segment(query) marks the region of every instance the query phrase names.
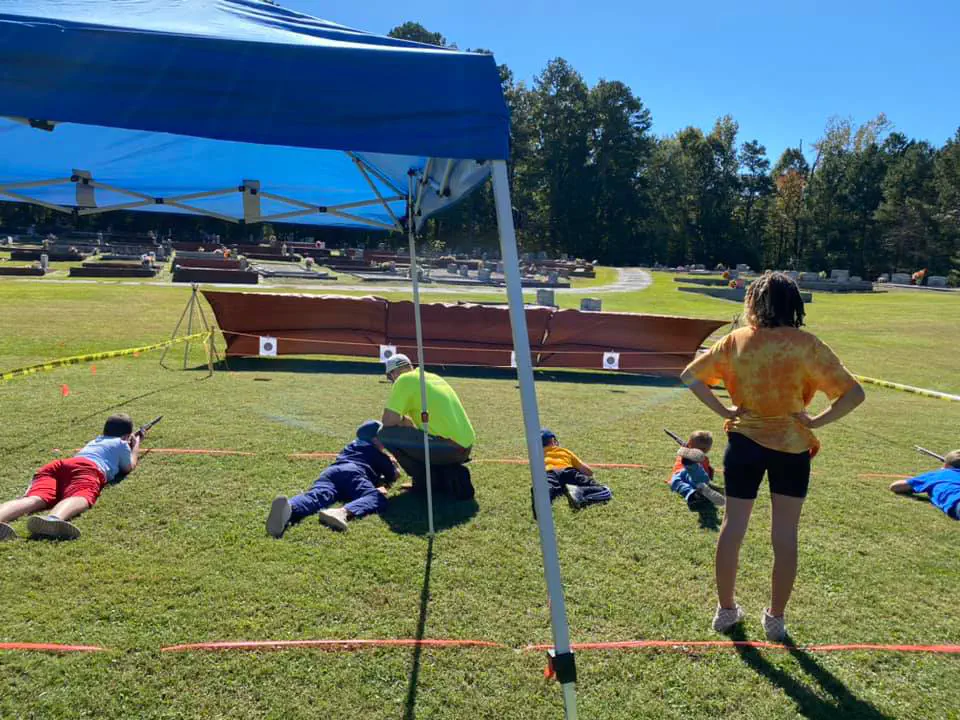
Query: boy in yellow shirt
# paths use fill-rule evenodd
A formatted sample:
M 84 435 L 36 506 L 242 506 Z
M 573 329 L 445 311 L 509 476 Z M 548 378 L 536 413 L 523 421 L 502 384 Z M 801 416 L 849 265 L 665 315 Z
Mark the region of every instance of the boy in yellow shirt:
M 594 479 L 593 470 L 568 449 L 561 447 L 555 433 L 548 429 L 542 429 L 541 434 L 544 451 L 544 456 L 551 501 L 565 493 L 569 503 L 573 509 L 581 509 L 591 504 L 606 502 L 612 499 L 613 495 L 609 487 L 598 484 Z

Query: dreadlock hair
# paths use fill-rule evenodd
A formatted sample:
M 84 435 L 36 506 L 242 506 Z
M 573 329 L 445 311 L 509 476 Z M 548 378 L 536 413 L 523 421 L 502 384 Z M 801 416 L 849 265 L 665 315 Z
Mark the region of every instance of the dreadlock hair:
M 764 328 L 787 327 L 800 328 L 804 323 L 805 311 L 803 301 L 796 283 L 793 279 L 781 272 L 767 272 L 750 285 L 745 297 L 744 312 L 745 318 L 751 326 Z
M 960 450 L 955 450 L 945 455 L 945 465 L 952 468 L 956 469 L 960 469 Z

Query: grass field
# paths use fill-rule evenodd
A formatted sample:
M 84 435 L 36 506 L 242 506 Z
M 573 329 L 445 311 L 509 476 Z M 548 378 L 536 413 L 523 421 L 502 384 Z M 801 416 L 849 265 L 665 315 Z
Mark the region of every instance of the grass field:
M 220 372 L 161 370 L 154 354 L 69 367 L 0 384 L 4 423 L 0 427 L 0 498 L 17 496 L 37 466 L 91 438 L 110 412 L 122 407 L 139 421 L 166 416 L 147 442 L 154 447 L 233 449 L 257 453 L 251 457 L 147 455 L 133 477 L 106 491 L 95 509 L 77 521 L 84 537 L 70 545 L 23 541 L 0 546 L 0 642 L 52 642 L 102 645 L 108 653 L 69 656 L 0 652 L 0 718 L 558 718 L 562 712 L 559 688 L 542 678 L 543 654 L 520 649 L 550 640 L 549 618 L 526 467 L 475 463 L 476 502 L 440 508 L 431 559 L 423 514 L 412 499 L 396 491 L 387 514 L 358 522 L 343 536 L 306 521 L 278 542 L 264 536 L 263 519 L 272 496 L 306 489 L 324 465 L 287 457 L 293 452 L 339 450 L 360 421 L 378 415 L 389 388 L 374 363 L 258 361 Z M 820 432 L 823 444 L 801 530 L 801 570 L 788 619 L 796 643 L 960 643 L 960 526 L 926 503 L 895 496 L 867 473 L 916 473 L 933 467 L 910 449 L 913 442 L 943 450 L 959 445 L 960 404 L 867 387 L 868 401 L 855 415 Z M 575 642 L 648 639 L 710 640 L 714 522 L 690 512 L 663 482 L 674 451 L 661 429 L 721 428 L 682 387 L 612 377 L 588 382 L 557 373 L 537 383 L 542 419 L 586 461 L 642 463 L 649 469 L 603 471 L 600 476 L 616 493 L 613 503 L 574 514 L 560 502 L 554 508 L 572 635 Z M 585 651 L 578 653 L 582 718 L 959 718 L 960 688 L 957 656 L 721 650 L 687 654 Z M 0 284 L 0 371 L 50 358 L 151 343 L 168 337 L 189 295 L 186 288 L 2 280 Z M 814 296 L 807 322 L 859 374 L 960 393 L 954 342 L 960 328 L 960 295 L 891 293 L 852 297 Z M 524 456 L 517 384 L 505 374 L 449 373 L 478 431 L 477 459 Z M 491 640 L 506 649 L 370 649 L 351 652 L 160 653 L 161 646 L 202 641 L 418 637 Z M 604 309 L 733 318 L 737 305 L 678 292 L 670 276 L 657 275 L 653 286 L 642 292 L 603 295 Z M 743 551 L 739 598 L 748 611 L 747 638 L 763 639 L 757 616 L 767 599 L 770 565 L 768 502 L 761 499 Z M 559 294 L 562 306 L 578 305 L 578 294 Z

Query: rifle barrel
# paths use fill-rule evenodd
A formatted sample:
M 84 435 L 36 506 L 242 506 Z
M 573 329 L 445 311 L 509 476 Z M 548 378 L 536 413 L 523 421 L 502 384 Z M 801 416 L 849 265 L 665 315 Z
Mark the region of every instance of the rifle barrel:
M 927 455 L 936 459 L 941 462 L 945 462 L 945 456 L 941 455 L 918 445 L 915 445 L 915 450 L 923 454 Z
M 676 434 L 664 427 L 664 432 L 680 445 L 682 448 L 685 444 L 684 441 Z

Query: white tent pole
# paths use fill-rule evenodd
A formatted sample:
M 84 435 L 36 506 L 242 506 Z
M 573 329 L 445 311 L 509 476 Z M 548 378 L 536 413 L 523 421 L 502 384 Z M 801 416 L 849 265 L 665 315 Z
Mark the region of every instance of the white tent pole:
M 571 650 L 554 524 L 546 476 L 536 394 L 522 289 L 506 162 L 499 159 L 493 163 L 493 188 L 512 330 L 527 446 L 547 589 L 549 597 L 555 655 L 552 663 L 558 679 L 562 686 L 566 720 L 576 720 L 576 672 L 573 654 Z
M 428 537 L 433 538 L 435 534 L 432 491 L 432 482 L 431 459 L 429 441 L 429 421 L 424 364 L 424 349 L 420 308 L 419 273 L 416 256 L 416 225 L 414 215 L 414 174 L 412 170 L 408 176 L 407 216 L 411 273 L 418 360 L 422 415 L 421 415 L 426 473 L 427 512 L 428 518 Z

